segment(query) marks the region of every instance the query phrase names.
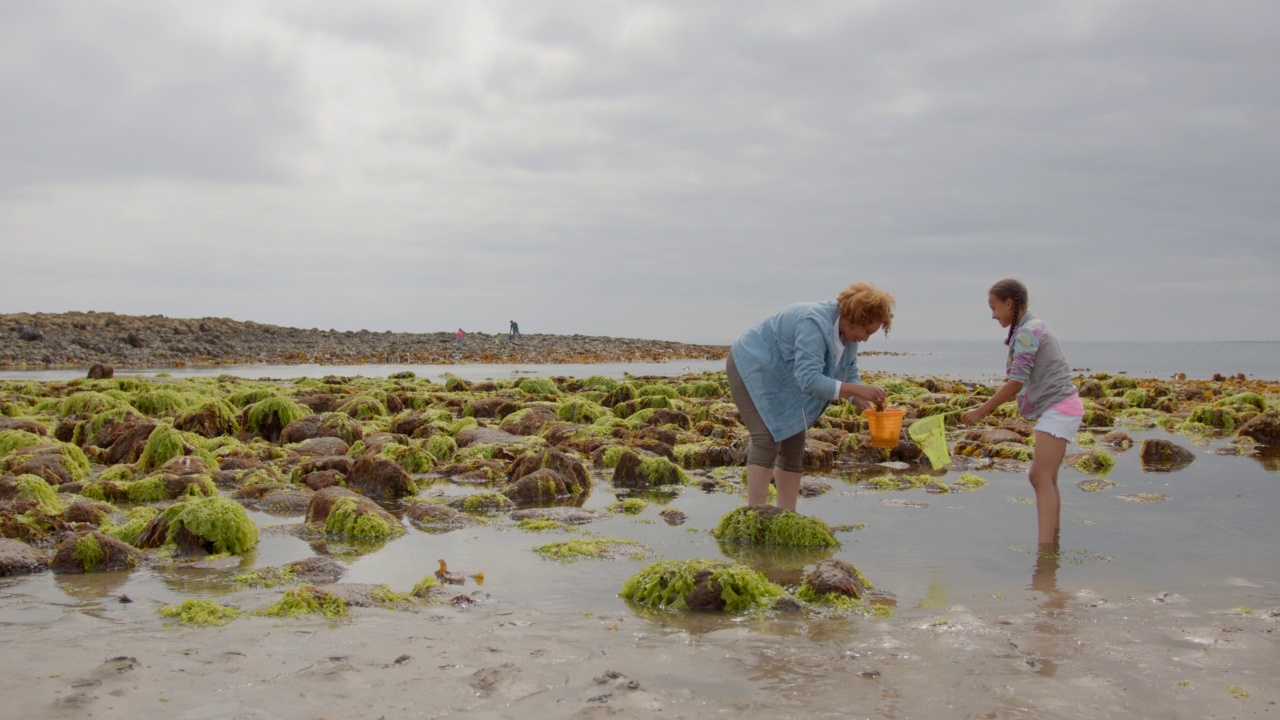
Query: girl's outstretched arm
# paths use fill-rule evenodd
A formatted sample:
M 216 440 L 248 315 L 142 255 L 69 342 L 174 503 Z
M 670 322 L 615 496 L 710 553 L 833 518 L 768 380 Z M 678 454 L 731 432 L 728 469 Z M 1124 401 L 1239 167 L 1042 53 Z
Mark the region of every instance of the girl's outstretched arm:
M 961 422 L 967 425 L 977 422 L 987 416 L 1001 405 L 1014 399 L 1023 386 L 1023 382 L 1015 380 L 1009 380 L 979 407 L 967 410 L 961 416 Z

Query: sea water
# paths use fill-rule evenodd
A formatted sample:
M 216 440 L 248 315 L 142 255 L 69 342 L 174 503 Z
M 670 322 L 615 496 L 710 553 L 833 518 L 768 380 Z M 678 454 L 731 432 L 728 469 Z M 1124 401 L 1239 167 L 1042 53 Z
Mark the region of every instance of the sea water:
M 1179 373 L 1193 379 L 1210 379 L 1216 375 L 1233 376 L 1241 374 L 1254 379 L 1280 379 L 1280 342 L 1063 342 L 1064 351 L 1073 369 L 1080 374 L 1104 373 L 1168 379 Z M 228 375 L 252 379 L 339 376 L 385 377 L 406 371 L 431 380 L 453 375 L 469 381 L 544 376 L 585 377 L 595 375 L 618 377 L 629 375 L 673 376 L 723 370 L 724 360 L 697 360 L 679 359 L 656 363 L 542 364 L 378 365 L 253 364 L 172 368 L 117 368 L 116 375 L 151 375 L 163 373 L 178 377 Z M 859 368 L 863 370 L 910 376 L 936 376 L 971 382 L 998 383 L 1003 377 L 1007 348 L 998 341 L 904 341 L 875 339 L 860 346 Z M 85 369 L 33 370 L 0 371 L 0 379 L 67 380 L 85 376 Z
M 1200 442 L 1156 429 L 1130 430 L 1136 444 L 1146 437 L 1164 437 L 1192 450 L 1196 461 L 1178 472 L 1148 472 L 1140 465 L 1137 449 L 1113 451 L 1117 466 L 1104 478 L 1115 484 L 1091 493 L 1075 486 L 1090 477 L 1067 467 L 1062 470 L 1064 552 L 1056 578 L 1063 586 L 1130 595 L 1165 591 L 1189 593 L 1220 607 L 1280 605 L 1280 579 L 1272 564 L 1258 561 L 1280 555 L 1280 530 L 1273 513 L 1280 505 L 1280 456 L 1270 450 L 1255 456 L 1233 456 L 1229 437 Z M 1035 509 L 1025 472 L 978 471 L 990 484 L 977 492 L 931 495 L 922 490 L 877 492 L 857 484 L 865 468 L 856 473 L 829 470 L 805 475 L 830 485 L 827 495 L 801 501 L 801 511 L 837 526 L 859 526 L 839 534 L 844 547 L 833 556 L 849 559 L 906 607 L 957 601 L 976 606 L 998 604 L 1007 593 L 1028 587 L 1035 572 L 1043 572 L 1034 555 Z M 380 582 L 404 592 L 444 559 L 464 572 L 484 572 L 491 595 L 560 609 L 617 610 L 617 589 L 645 560 L 556 564 L 532 551 L 539 544 L 586 535 L 632 539 L 644 543 L 656 558 L 734 557 L 735 548 L 722 546 L 709 533 L 721 517 L 744 501 L 737 493 L 703 492 L 695 486 L 673 487 L 639 495 L 651 505 L 637 517 L 608 513 L 609 505 L 636 494 L 610 485 L 607 471 L 595 470 L 595 490 L 579 501 L 605 518 L 575 532 L 527 534 L 502 517 L 476 528 L 435 535 L 414 530 L 376 550 L 349 556 L 348 582 Z M 1280 379 L 1279 343 L 1154 343 L 1078 342 L 1065 347 L 1072 366 L 1081 374 L 1104 373 L 1167 378 L 1181 372 L 1194 379 L 1240 374 L 1259 379 Z M 426 366 L 420 365 L 259 365 L 119 371 L 117 375 L 166 373 L 175 377 L 219 375 L 276 379 L 332 375 L 380 377 L 407 371 L 436 380 L 451 374 L 469 380 L 553 376 L 672 376 L 722 370 L 722 360 L 674 360 L 663 363 Z M 859 365 L 865 370 L 912 376 L 941 376 L 974 382 L 999 382 L 1006 349 L 998 342 L 867 342 Z M 118 591 L 138 591 L 170 601 L 208 589 L 213 596 L 234 590 L 226 572 L 148 570 L 117 577 Z M 278 532 L 265 534 L 256 553 L 240 569 L 277 565 L 321 552 L 303 540 Z M 783 583 L 794 583 L 815 558 L 782 554 L 772 558 L 743 558 Z M 0 379 L 60 380 L 84 376 L 80 371 L 3 371 Z M 665 507 L 676 507 L 690 518 L 683 526 L 668 526 L 657 513 Z M 253 514 L 261 527 L 298 523 L 302 518 Z M 424 489 L 424 494 L 471 492 L 442 481 Z M 1150 505 L 1121 499 L 1142 492 L 1165 497 Z M 938 472 L 938 479 L 950 485 L 961 471 Z

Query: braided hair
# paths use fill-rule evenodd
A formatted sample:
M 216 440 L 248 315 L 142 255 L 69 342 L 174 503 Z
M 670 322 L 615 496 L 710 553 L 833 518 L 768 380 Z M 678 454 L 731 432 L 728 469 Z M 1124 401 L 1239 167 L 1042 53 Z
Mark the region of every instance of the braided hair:
M 1019 321 L 1026 310 L 1028 305 L 1028 291 L 1025 285 L 1017 279 L 1007 278 L 997 282 L 990 288 L 989 293 L 996 298 L 1003 301 L 1008 300 L 1013 300 L 1013 318 L 1010 324 L 1009 331 L 1004 342 L 1005 346 L 1010 344 L 1019 324 Z

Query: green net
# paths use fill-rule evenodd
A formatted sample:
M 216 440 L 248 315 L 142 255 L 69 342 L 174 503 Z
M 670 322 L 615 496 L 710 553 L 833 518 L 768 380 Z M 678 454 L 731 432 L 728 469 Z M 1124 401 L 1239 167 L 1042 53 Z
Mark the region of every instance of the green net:
M 929 459 L 934 469 L 938 469 L 950 463 L 950 457 L 945 432 L 944 415 L 934 415 L 923 418 L 912 423 L 908 428 L 908 434 Z

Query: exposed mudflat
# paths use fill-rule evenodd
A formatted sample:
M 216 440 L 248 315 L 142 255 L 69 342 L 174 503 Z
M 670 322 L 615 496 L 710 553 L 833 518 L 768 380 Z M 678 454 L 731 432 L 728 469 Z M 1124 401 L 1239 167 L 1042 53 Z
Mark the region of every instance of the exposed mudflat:
M 664 623 L 630 615 L 549 614 L 515 606 L 464 610 L 447 608 L 408 613 L 366 607 L 344 622 L 243 618 L 222 627 L 188 628 L 165 624 L 150 608 L 98 616 L 41 603 L 5 587 L 0 602 L 5 651 L 0 657 L 0 686 L 11 718 L 567 718 L 737 717 L 754 718 L 1212 718 L 1275 717 L 1280 696 L 1280 624 L 1272 618 L 1207 613 L 1165 598 L 1105 598 L 1087 593 L 1039 593 L 1014 612 L 987 616 L 963 607 L 906 611 L 887 619 L 730 618 L 708 615 Z

